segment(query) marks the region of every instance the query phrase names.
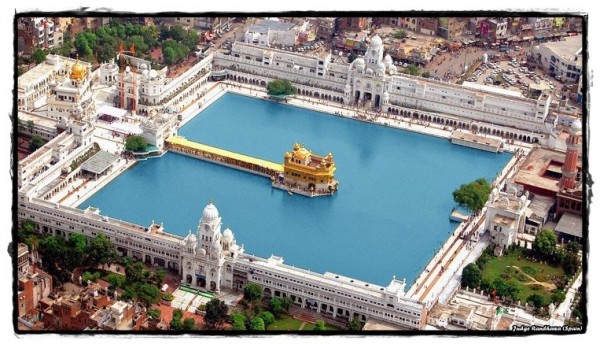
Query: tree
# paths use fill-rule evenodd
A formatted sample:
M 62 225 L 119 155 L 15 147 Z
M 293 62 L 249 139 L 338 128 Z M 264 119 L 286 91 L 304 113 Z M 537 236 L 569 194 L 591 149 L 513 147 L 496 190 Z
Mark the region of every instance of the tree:
M 252 283 L 248 283 L 244 288 L 244 298 L 250 302 L 260 301 L 262 298 L 263 292 L 263 288 L 256 284 Z
M 126 273 L 126 279 L 128 283 L 138 282 L 143 280 L 144 264 L 140 262 L 133 263 L 128 260 L 127 260 L 125 269 Z
M 265 326 L 268 326 L 272 324 L 275 320 L 274 316 L 271 312 L 267 311 L 260 312 L 258 316 L 264 321 Z
M 504 279 L 500 278 L 496 278 L 492 283 L 492 286 L 495 291 L 496 289 L 496 295 L 500 296 L 501 297 L 510 295 L 509 285 L 508 284 Z
M 186 33 L 182 26 L 178 25 L 175 25 L 171 27 L 170 32 L 170 37 L 176 41 L 181 41 L 184 37 L 186 34 Z
M 196 30 L 190 29 L 187 33 L 183 38 L 182 43 L 191 51 L 195 51 L 197 48 L 199 42 L 199 38 L 198 34 Z
M 151 318 L 156 319 L 160 319 L 161 314 L 161 310 L 157 308 L 158 309 L 151 309 L 147 311 L 147 315 Z
M 353 50 L 348 56 L 348 63 L 352 63 L 358 56 Z
M 251 330 L 258 331 L 264 331 L 265 329 L 265 324 L 262 318 L 258 317 L 255 317 L 251 319 L 250 328 Z
M 44 62 L 46 58 L 47 53 L 43 50 L 38 48 L 38 49 L 35 50 L 33 54 L 33 61 L 37 64 Z
M 556 250 L 557 238 L 556 234 L 551 230 L 547 229 L 543 229 L 537 236 L 534 243 L 534 250 L 540 255 L 547 258 L 552 256 L 555 250 Z
M 189 331 L 194 330 L 196 329 L 195 320 L 192 318 L 186 318 L 183 323 L 182 329 L 185 330 Z
M 538 294 L 531 294 L 527 299 L 527 301 L 528 303 L 533 305 L 536 309 L 538 309 L 542 307 L 544 303 L 544 300 L 542 296 Z
M 425 78 L 429 78 L 431 75 L 429 71 L 426 71 L 422 73 L 421 76 Z
M 580 265 L 580 261 L 579 257 L 577 253 L 569 252 L 568 252 L 564 260 L 562 265 L 563 269 L 564 270 L 566 275 L 571 276 L 575 275 L 575 274 L 578 270 Z
M 514 280 L 510 280 L 507 285 L 507 296 L 510 296 L 512 300 L 517 300 L 518 296 L 521 291 L 521 287 L 519 283 L 518 282 Z
M 282 312 L 283 308 L 281 303 L 281 299 L 277 298 L 271 298 L 270 302 L 269 300 L 269 305 L 271 309 L 274 313 L 278 313 Z
M 179 309 L 175 309 L 173 312 L 172 320 L 171 320 L 169 325 L 171 330 L 182 330 L 183 328 L 183 322 L 181 321 L 183 314 L 183 312 Z
M 141 136 L 134 135 L 127 137 L 125 147 L 128 151 L 137 152 L 141 152 L 145 150 L 147 146 L 147 142 L 145 138 Z
M 557 290 L 551 295 L 552 302 L 556 305 L 560 304 L 561 303 L 565 300 L 566 297 L 563 291 Z
M 45 144 L 45 142 L 38 136 L 33 136 L 31 139 L 30 145 L 29 148 L 30 152 L 34 152 Z
M 361 329 L 361 325 L 357 316 L 354 316 L 352 320 L 349 325 L 349 331 L 360 331 Z
M 90 263 L 94 265 L 101 264 L 108 264 L 109 265 L 119 260 L 119 255 L 117 250 L 113 243 L 101 233 L 96 237 L 91 240 L 89 258 L 90 256 Z
M 65 267 L 70 270 L 83 265 L 86 258 L 88 249 L 87 240 L 83 235 L 76 233 L 72 233 L 69 237 L 68 241 L 69 253 L 65 258 Z
M 162 287 L 162 283 L 167 274 L 168 273 L 164 270 L 158 267 L 154 275 L 154 278 L 158 287 Z
M 581 248 L 581 245 L 574 241 L 570 241 L 566 246 L 566 250 L 570 252 L 577 253 L 578 253 Z
M 474 288 L 478 287 L 481 281 L 482 275 L 481 271 L 478 266 L 478 265 L 474 263 L 470 263 L 463 269 L 462 276 L 462 284 L 467 287 Z
M 151 305 L 158 303 L 160 294 L 160 290 L 153 284 L 142 284 L 139 288 L 138 293 L 137 293 L 140 300 L 148 307 Z
M 484 178 L 480 178 L 473 182 L 467 184 L 463 184 L 453 192 L 453 197 L 455 202 L 473 212 L 477 212 L 482 209 L 487 201 L 492 188 Z
M 228 310 L 228 306 L 224 302 L 217 299 L 213 299 L 206 304 L 206 313 L 204 319 L 207 326 L 212 329 L 221 327 L 227 317 Z
M 167 64 L 169 66 L 175 64 L 176 62 L 176 56 L 174 51 L 173 48 L 169 47 L 167 47 L 162 50 L 163 55 L 163 59 L 166 65 Z
M 286 297 L 281 299 L 281 304 L 283 308 L 287 311 L 289 311 L 289 309 L 293 303 L 291 299 L 288 297 Z
M 313 330 L 316 331 L 321 331 L 325 330 L 325 325 L 323 321 L 324 320 L 318 320 L 316 321 L 315 326 Z
M 408 36 L 406 32 L 407 31 L 402 30 L 398 30 L 393 33 L 393 37 L 397 39 L 404 39 Z
M 245 316 L 241 313 L 235 313 L 231 315 L 232 330 L 246 330 L 246 320 Z
M 18 66 L 17 71 L 17 76 L 19 76 L 23 75 L 26 71 L 24 67 L 20 66 Z
M 296 93 L 296 89 L 291 83 L 291 82 L 287 80 L 276 79 L 271 81 L 267 84 L 267 90 L 269 95 L 278 96 L 285 96 L 292 95 Z
M 405 68 L 404 72 L 407 74 L 415 76 L 419 75 L 420 72 L 418 67 L 414 65 L 410 65 L 406 68 Z
M 110 274 L 107 278 L 107 282 L 114 288 L 120 287 L 118 288 L 120 288 L 124 286 L 126 281 L 125 276 L 120 275 L 116 274 Z

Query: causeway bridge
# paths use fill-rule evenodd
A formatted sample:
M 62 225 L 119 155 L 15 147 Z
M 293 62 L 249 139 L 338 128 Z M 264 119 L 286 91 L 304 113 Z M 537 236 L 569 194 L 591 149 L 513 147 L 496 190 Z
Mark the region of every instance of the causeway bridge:
M 283 165 L 222 149 L 212 146 L 203 144 L 188 140 L 180 136 L 173 136 L 166 139 L 166 146 L 169 151 L 193 157 L 218 164 L 244 171 L 269 178 L 273 177 L 276 178 L 279 174 L 284 172 Z

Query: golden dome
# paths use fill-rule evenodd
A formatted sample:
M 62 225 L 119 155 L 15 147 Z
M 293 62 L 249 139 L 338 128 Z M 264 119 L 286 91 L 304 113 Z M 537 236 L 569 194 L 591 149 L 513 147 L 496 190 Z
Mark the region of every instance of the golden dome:
M 70 77 L 72 79 L 80 80 L 84 78 L 87 72 L 84 66 L 77 60 L 73 66 L 72 67 Z
M 299 149 L 300 149 L 300 145 L 297 143 L 295 143 L 293 147 L 293 150 L 296 151 Z
M 333 159 L 332 153 L 330 152 L 329 152 L 326 158 L 327 160 L 331 162 Z
M 294 158 L 301 160 L 305 160 L 306 158 L 310 156 L 311 152 L 305 148 L 304 147 L 297 149 L 294 146 Z

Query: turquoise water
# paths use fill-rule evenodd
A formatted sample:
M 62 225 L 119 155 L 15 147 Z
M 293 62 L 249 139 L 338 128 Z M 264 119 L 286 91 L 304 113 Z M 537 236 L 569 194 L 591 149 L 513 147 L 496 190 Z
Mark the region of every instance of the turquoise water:
M 195 231 L 204 207 L 211 198 L 219 210 L 225 226 L 231 227 L 239 244 L 244 244 L 246 252 L 264 257 L 274 254 L 284 257 L 286 263 L 319 272 L 328 271 L 387 286 L 393 274 L 411 284 L 456 226 L 448 220 L 454 204 L 451 194 L 459 185 L 483 176 L 491 181 L 510 159 L 510 154 L 495 154 L 455 145 L 446 140 L 341 118 L 271 102 L 230 94 L 226 94 L 182 128 L 180 134 L 189 139 L 280 163 L 285 151 L 290 150 L 294 142 L 301 142 L 318 155 L 332 151 L 337 165 L 336 177 L 340 182 L 340 191 L 333 197 L 308 198 L 271 188 L 269 179 L 173 153 L 143 161 L 117 178 L 79 207 L 84 208 L 90 205 L 99 207 L 103 214 L 148 226 L 152 220 L 163 222 L 167 231 L 181 235 Z

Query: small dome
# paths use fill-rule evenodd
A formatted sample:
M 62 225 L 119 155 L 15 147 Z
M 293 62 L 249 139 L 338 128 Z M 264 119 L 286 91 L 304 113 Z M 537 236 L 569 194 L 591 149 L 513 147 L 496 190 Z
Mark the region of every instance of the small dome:
M 527 201 L 527 197 L 524 195 L 523 194 L 520 198 L 520 199 L 522 202 L 526 202 Z
M 366 73 L 368 75 L 372 75 L 373 73 L 373 69 L 369 68 L 367 68 Z
M 149 72 L 148 71 L 147 69 L 143 69 L 142 71 L 142 75 L 147 76 Z
M 140 68 L 143 70 L 147 70 L 148 68 L 148 66 L 144 63 L 142 64 L 141 64 Z
M 365 64 L 365 63 L 364 59 L 359 57 L 360 58 L 356 58 L 353 63 L 354 66 L 360 69 L 364 68 Z
M 305 160 L 306 159 L 310 156 L 311 152 L 305 148 L 303 147 L 296 150 L 295 150 L 293 154 L 294 158 L 301 160 Z
M 386 90 L 383 94 L 383 98 L 385 99 L 389 99 L 390 95 L 389 97 L 389 92 L 387 91 Z
M 582 130 L 582 122 L 578 119 L 577 119 L 572 122 L 570 127 L 571 131 L 571 132 L 576 133 Z
M 392 65 L 393 63 L 393 61 L 390 55 L 388 53 L 384 58 L 383 63 L 387 65 Z
M 83 79 L 86 75 L 87 72 L 84 66 L 77 60 L 73 66 L 72 65 L 70 76 L 71 79 L 79 80 Z
M 371 40 L 370 47 L 373 48 L 377 48 L 381 47 L 383 43 L 381 37 L 380 39 L 379 35 L 375 35 Z
M 206 255 L 206 253 L 205 249 L 201 248 L 200 249 L 196 251 L 196 254 L 200 256 L 202 256 Z
M 206 221 L 212 221 L 218 218 L 219 217 L 219 213 L 217 209 L 212 202 L 208 202 L 210 203 L 204 208 L 202 219 Z
M 218 241 L 213 241 L 211 246 L 212 246 L 213 249 L 217 250 L 221 249 L 221 247 Z
M 396 74 L 397 72 L 397 67 L 394 65 L 390 65 L 389 68 L 389 73 L 392 74 Z
M 195 234 L 190 233 L 188 236 L 188 240 L 187 241 L 189 246 L 195 245 L 196 241 L 197 243 L 197 238 Z
M 351 85 L 350 84 L 346 84 L 345 89 L 346 90 L 348 91 L 352 89 Z
M 227 241 L 229 242 L 233 240 L 233 234 L 231 230 L 232 229 L 226 228 L 223 233 L 223 238 Z
M 377 72 L 383 72 L 381 73 L 385 72 L 386 66 L 385 68 L 385 64 L 381 63 L 379 64 L 378 64 L 377 68 Z

